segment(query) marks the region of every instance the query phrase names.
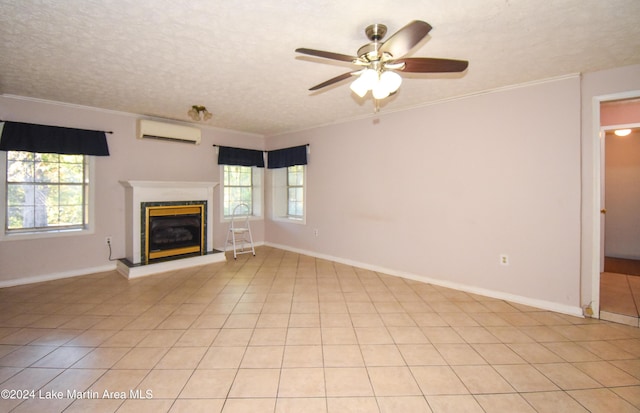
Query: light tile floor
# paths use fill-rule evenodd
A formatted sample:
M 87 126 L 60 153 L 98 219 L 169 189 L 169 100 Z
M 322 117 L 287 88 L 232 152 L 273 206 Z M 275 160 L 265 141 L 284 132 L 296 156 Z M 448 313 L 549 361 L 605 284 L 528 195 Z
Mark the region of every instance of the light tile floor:
M 626 260 L 606 257 L 605 260 L 605 272 L 601 273 L 600 284 L 600 318 L 637 327 L 640 325 L 640 261 L 634 260 Z
M 609 322 L 572 317 L 391 276 L 262 246 L 255 257 L 242 255 L 238 260 L 166 273 L 129 281 L 112 272 L 0 290 L 0 388 L 10 390 L 1 394 L 0 411 L 27 412 L 289 412 L 403 412 L 637 412 L 640 407 L 640 329 Z

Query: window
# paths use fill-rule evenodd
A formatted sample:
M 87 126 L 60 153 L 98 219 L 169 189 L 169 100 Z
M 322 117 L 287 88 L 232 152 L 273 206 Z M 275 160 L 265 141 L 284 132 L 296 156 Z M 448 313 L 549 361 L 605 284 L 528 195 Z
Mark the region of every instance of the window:
M 305 223 L 305 205 L 304 201 L 305 195 L 305 176 L 306 166 L 301 165 L 272 169 L 273 187 L 273 218 L 277 220 L 288 220 L 291 222 Z
M 294 218 L 302 218 L 304 214 L 304 165 L 297 165 L 295 166 L 291 166 L 287 168 L 287 216 Z
M 230 217 L 233 213 L 233 209 L 239 204 L 244 203 L 248 205 L 250 210 L 251 215 L 257 216 L 261 215 L 261 184 L 262 174 L 260 168 L 245 166 L 223 165 L 223 217 Z
M 36 233 L 78 229 L 87 229 L 89 225 L 89 156 L 81 155 L 65 155 L 17 151 L 6 151 L 6 199 L 5 233 Z

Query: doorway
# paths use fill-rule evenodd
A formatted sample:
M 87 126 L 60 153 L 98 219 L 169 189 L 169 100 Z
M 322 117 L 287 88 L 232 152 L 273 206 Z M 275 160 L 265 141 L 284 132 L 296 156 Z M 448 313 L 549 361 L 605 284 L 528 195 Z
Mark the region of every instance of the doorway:
M 640 323 L 640 212 L 640 146 L 640 98 L 604 101 L 600 103 L 600 224 L 601 229 L 600 234 L 599 315 L 601 319 L 632 325 L 638 327 Z M 626 129 L 629 133 L 618 135 L 615 131 L 621 131 Z

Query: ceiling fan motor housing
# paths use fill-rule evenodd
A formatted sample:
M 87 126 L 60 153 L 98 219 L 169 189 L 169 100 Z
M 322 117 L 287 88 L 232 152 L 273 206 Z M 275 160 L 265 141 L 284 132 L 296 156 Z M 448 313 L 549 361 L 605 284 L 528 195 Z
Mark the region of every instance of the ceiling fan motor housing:
M 358 51 L 358 56 L 362 59 L 369 62 L 374 61 L 378 61 L 381 57 L 378 50 L 382 44 L 381 41 L 387 32 L 387 27 L 382 24 L 372 24 L 365 29 L 365 33 L 367 37 L 372 42 L 362 46 Z

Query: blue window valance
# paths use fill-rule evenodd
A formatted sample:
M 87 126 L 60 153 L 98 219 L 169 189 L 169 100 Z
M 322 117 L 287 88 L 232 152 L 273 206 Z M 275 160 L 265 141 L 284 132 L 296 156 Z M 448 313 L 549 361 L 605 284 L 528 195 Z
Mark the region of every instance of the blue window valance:
M 276 150 L 268 151 L 268 168 L 271 169 L 287 167 L 298 165 L 307 165 L 307 145 L 298 146 Z
M 226 165 L 249 166 L 265 167 L 264 156 L 265 151 L 213 145 L 218 148 L 218 165 Z M 299 146 L 275 150 L 266 151 L 268 168 L 271 169 L 307 164 L 307 145 Z
M 264 168 L 264 160 L 263 151 L 259 150 L 255 150 L 222 146 L 218 146 L 218 165 L 225 165 L 248 166 L 254 166 Z
M 15 122 L 5 121 L 0 138 L 0 150 L 7 151 L 23 151 L 41 153 L 49 153 L 81 155 L 108 156 L 109 152 L 106 136 L 106 132 L 102 131 L 89 130 Z

